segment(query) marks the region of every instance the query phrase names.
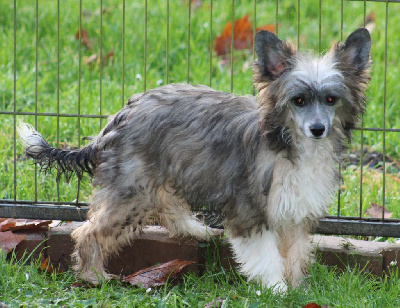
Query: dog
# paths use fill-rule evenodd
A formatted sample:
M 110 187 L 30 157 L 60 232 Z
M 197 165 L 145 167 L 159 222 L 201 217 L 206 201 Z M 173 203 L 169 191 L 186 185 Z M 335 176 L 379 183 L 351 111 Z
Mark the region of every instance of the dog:
M 73 150 L 54 149 L 32 126 L 21 122 L 18 129 L 26 154 L 45 169 L 54 167 L 68 178 L 75 174 L 81 179 L 85 171 L 90 174 L 94 188 L 87 221 L 71 234 L 76 244 L 73 254 L 74 267 L 80 278 L 95 284 L 111 277 L 103 267 L 108 258 L 130 243 L 146 224 L 154 220 L 167 228 L 172 236 L 190 236 L 202 240 L 219 235 L 221 231 L 206 226 L 192 215 L 192 210 L 199 207 L 212 209 L 224 217 L 225 231 L 241 271 L 250 280 L 256 280 L 264 286 L 282 290 L 299 285 L 309 264 L 311 248 L 308 233 L 327 212 L 327 206 L 332 200 L 341 181 L 338 167 L 351 140 L 351 133 L 365 109 L 366 91 L 369 82 L 371 38 L 367 29 L 357 29 L 343 42 L 335 43 L 324 56 L 297 51 L 295 47 L 267 31 L 258 32 L 255 39 L 255 50 L 258 58 L 253 65 L 253 82 L 258 96 L 239 96 L 214 90 L 208 87 L 183 84 L 169 84 L 131 97 L 124 108 L 111 118 L 103 130 L 84 148 Z

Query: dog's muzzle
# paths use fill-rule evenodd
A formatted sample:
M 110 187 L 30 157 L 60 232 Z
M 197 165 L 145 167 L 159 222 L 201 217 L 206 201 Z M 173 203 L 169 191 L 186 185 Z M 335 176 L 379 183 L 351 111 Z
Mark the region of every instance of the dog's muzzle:
M 311 126 L 310 129 L 311 132 L 314 137 L 319 138 L 324 134 L 325 130 L 325 126 L 322 124 L 318 123 L 316 124 Z

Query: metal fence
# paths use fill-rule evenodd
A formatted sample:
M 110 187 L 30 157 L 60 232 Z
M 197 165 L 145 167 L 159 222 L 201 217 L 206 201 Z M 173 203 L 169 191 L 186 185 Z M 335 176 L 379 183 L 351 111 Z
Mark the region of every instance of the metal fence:
M 307 40 L 315 38 L 317 43 L 311 46 L 320 52 L 325 51 L 325 33 L 335 31 L 335 40 L 342 40 L 347 29 L 346 23 L 356 13 L 352 12 L 356 3 L 357 17 L 366 25 L 370 3 L 381 3 L 376 18 L 381 20 L 383 47 L 378 53 L 383 55 L 382 87 L 378 89 L 383 92 L 381 105 L 383 117 L 381 127 L 365 127 L 364 120 L 358 131 L 360 158 L 358 216 L 343 215 L 343 203 L 339 191 L 336 214 L 323 218 L 316 232 L 330 234 L 367 235 L 400 237 L 400 219 L 386 218 L 383 213 L 387 203 L 386 186 L 386 138 L 389 133 L 398 136 L 400 129 L 386 126 L 387 102 L 387 97 L 394 94 L 387 87 L 388 73 L 388 29 L 399 26 L 389 22 L 390 11 L 400 0 L 350 1 L 335 1 L 337 16 L 332 24 L 324 25 L 325 9 L 332 4 L 322 0 L 308 1 L 264 1 L 240 0 L 224 1 L 225 10 L 221 10 L 221 2 L 212 0 L 136 1 L 94 1 L 82 0 L 73 2 L 76 8 L 74 23 L 77 31 L 65 41 L 64 23 L 68 16 L 63 11 L 70 2 L 27 1 L 0 3 L 0 11 L 7 12 L 7 16 L 0 12 L 0 25 L 12 44 L 3 47 L 11 51 L 0 63 L 10 74 L 1 98 L 0 114 L 5 132 L 0 137 L 0 142 L 10 149 L 3 149 L 4 157 L 9 156 L 1 166 L 3 179 L 0 200 L 0 217 L 69 220 L 84 221 L 87 211 L 87 203 L 82 199 L 81 183 L 77 182 L 67 185 L 56 183 L 55 177 L 41 178 L 36 166 L 33 170 L 26 170 L 21 166 L 31 165 L 21 157 L 22 151 L 17 142 L 16 129 L 18 118 L 27 118 L 40 130 L 41 121 L 49 121 L 57 147 L 64 145 L 62 141 L 66 138 L 79 147 L 83 136 L 87 136 L 87 132 L 94 133 L 102 127 L 108 115 L 113 113 L 123 106 L 128 96 L 157 85 L 155 79 L 160 78 L 160 84 L 181 81 L 192 83 L 204 83 L 221 90 L 220 79 L 228 80 L 221 89 L 235 92 L 242 83 L 240 70 L 237 65 L 242 62 L 243 53 L 235 51 L 235 21 L 247 13 L 252 20 L 251 31 L 255 34 L 260 19 L 267 16 L 278 35 L 287 34 L 302 48 L 304 34 Z M 381 134 L 383 159 L 381 172 L 382 182 L 380 201 L 383 208 L 381 219 L 364 217 L 366 206 L 363 201 L 364 135 L 369 132 Z M 81 90 L 88 74 L 98 74 L 96 86 L 98 90 L 96 108 L 87 108 Z M 75 82 L 63 81 L 62 67 L 68 43 L 76 47 L 75 62 Z M 215 39 L 222 30 L 224 22 L 231 22 L 230 49 L 224 56 L 218 56 L 214 49 Z M 133 67 L 130 50 L 132 27 L 137 29 L 136 33 L 140 38 L 140 55 L 135 55 L 142 66 L 138 74 Z M 209 53 L 206 66 L 209 70 L 198 79 L 199 72 L 193 69 L 199 63 L 196 58 L 198 48 Z M 49 78 L 53 86 L 53 102 L 46 107 L 41 107 L 40 94 Z M 19 89 L 23 80 L 24 64 L 33 70 L 28 93 Z M 95 19 L 86 16 L 96 16 L 96 49 L 84 29 Z M 63 87 L 75 87 L 74 111 L 68 110 L 69 99 L 63 96 Z M 118 60 L 114 50 L 107 53 L 105 38 L 113 35 L 118 44 Z M 46 52 L 42 45 L 53 30 L 54 41 L 49 42 L 49 68 L 45 68 Z M 309 23 L 312 18 L 316 31 L 303 33 L 303 24 Z M 73 190 L 76 198 L 67 200 L 61 196 L 63 191 L 69 189 Z M 120 90 L 108 96 L 108 90 L 111 83 L 120 83 Z M 155 6 L 162 6 L 162 20 L 157 21 L 158 16 L 153 16 Z M 248 86 L 247 93 L 254 93 L 251 86 L 251 70 L 246 73 Z M 42 28 L 53 13 L 53 29 Z M 31 47 L 32 57 L 24 56 L 22 51 L 27 44 Z M 116 76 L 108 65 L 108 60 L 120 68 Z M 65 127 L 74 127 L 67 138 L 61 133 Z M 153 66 L 156 61 L 162 63 L 163 69 L 160 74 Z M 316 7 L 317 16 L 308 16 L 311 5 Z M 27 25 L 33 29 L 26 38 L 22 36 Z M 45 198 L 40 195 L 44 186 L 50 191 Z M 180 24 L 186 31 L 174 37 Z M 53 12 L 49 7 L 45 15 L 41 14 L 43 7 L 53 5 Z M 108 9 L 119 16 L 110 21 Z M 395 198 L 389 202 L 400 207 L 400 200 Z M 196 39 L 207 44 L 200 48 Z M 197 14 L 199 9 L 205 9 L 208 13 Z M 162 44 L 155 53 L 153 49 L 156 44 Z M 33 179 L 26 184 L 23 180 L 28 177 Z M 162 42 L 155 37 L 162 33 Z M 177 53 L 185 55 L 182 59 L 178 59 Z M 179 22 L 171 17 L 180 15 Z M 155 54 L 157 59 L 148 58 Z

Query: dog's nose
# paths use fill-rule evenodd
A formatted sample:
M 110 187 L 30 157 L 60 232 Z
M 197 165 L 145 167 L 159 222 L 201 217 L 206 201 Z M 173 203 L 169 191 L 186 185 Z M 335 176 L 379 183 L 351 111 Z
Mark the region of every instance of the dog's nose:
M 325 126 L 322 124 L 318 123 L 318 124 L 313 125 L 310 127 L 311 133 L 312 131 L 313 136 L 317 137 L 321 137 L 323 134 L 325 130 Z

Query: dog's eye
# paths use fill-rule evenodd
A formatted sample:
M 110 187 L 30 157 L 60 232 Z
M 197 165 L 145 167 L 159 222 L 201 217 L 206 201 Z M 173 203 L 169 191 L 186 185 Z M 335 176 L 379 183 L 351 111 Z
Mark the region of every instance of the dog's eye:
M 337 100 L 337 98 L 332 96 L 330 96 L 326 98 L 326 104 L 330 106 L 336 105 L 335 104 Z
M 303 98 L 299 97 L 297 97 L 293 99 L 294 105 L 300 107 L 301 107 L 305 106 L 305 102 Z

